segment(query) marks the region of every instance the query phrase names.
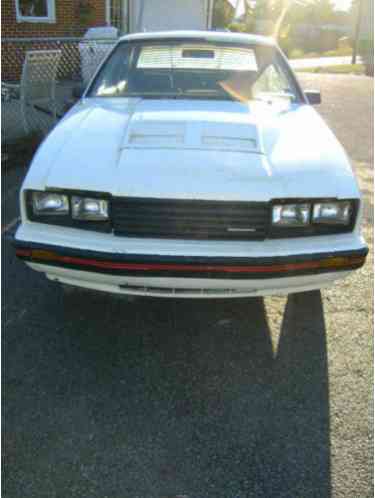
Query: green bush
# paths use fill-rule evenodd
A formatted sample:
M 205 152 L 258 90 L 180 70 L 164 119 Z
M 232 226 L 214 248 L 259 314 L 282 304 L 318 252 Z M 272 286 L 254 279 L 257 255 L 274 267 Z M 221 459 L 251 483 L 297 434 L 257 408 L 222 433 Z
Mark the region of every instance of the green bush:
M 289 54 L 289 58 L 292 59 L 294 59 L 303 58 L 304 56 L 305 55 L 303 50 L 301 49 L 299 49 L 295 48 L 297 49 L 292 49 Z
M 338 39 L 337 49 L 339 50 L 352 49 L 353 45 L 353 41 L 352 37 L 346 36 L 344 36 Z
M 223 29 L 228 26 L 233 18 L 234 10 L 230 3 L 226 0 L 215 0 L 214 5 L 212 24 L 212 28 Z
M 330 57 L 349 56 L 353 55 L 352 54 L 352 49 L 353 48 L 349 47 L 338 48 L 334 50 L 331 50 L 324 52 L 323 56 Z
M 360 40 L 358 47 L 358 51 L 362 59 L 365 66 L 366 71 L 366 75 L 370 76 L 374 76 L 374 43 L 373 39 L 369 39 L 365 40 Z
M 235 32 L 244 33 L 247 31 L 246 26 L 246 24 L 238 22 L 234 22 L 228 25 L 228 29 L 232 32 Z
M 85 24 L 89 23 L 92 17 L 94 12 L 94 8 L 93 7 L 88 0 L 81 0 L 78 2 L 77 9 L 77 15 L 81 23 Z
M 304 58 L 310 59 L 311 58 L 319 58 L 323 55 L 322 54 L 315 52 L 307 52 L 309 53 L 305 53 Z

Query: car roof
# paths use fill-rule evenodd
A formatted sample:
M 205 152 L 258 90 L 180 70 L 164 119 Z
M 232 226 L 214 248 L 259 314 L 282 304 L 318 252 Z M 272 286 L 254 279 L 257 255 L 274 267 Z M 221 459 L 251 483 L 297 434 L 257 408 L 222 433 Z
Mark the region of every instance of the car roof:
M 119 39 L 119 41 L 153 40 L 158 39 L 168 40 L 169 39 L 179 39 L 184 40 L 191 39 L 191 40 L 204 38 L 205 40 L 215 42 L 223 42 L 243 44 L 253 44 L 260 45 L 275 46 L 276 42 L 273 38 L 257 35 L 230 32 L 208 31 L 180 31 L 145 32 L 130 34 L 124 36 Z

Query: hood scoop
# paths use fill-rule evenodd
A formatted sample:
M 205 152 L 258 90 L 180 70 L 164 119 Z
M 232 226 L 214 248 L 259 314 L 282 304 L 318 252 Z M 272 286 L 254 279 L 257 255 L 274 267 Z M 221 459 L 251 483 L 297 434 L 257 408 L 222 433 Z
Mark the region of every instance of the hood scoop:
M 219 123 L 217 124 L 211 124 L 208 126 L 203 126 L 201 137 L 201 142 L 205 147 L 226 150 L 236 150 L 244 152 L 259 152 L 258 145 L 257 128 L 251 124 L 237 124 L 229 123 L 223 124 Z
M 195 149 L 252 153 L 261 153 L 257 127 L 253 123 L 211 122 L 196 120 L 183 122 L 179 121 L 150 120 L 138 119 L 133 115 L 127 131 L 121 149 Z
M 125 140 L 125 147 L 158 147 L 162 148 L 179 147 L 185 142 L 186 130 L 185 124 L 178 123 L 152 122 L 136 121 L 130 125 L 130 129 L 128 135 Z

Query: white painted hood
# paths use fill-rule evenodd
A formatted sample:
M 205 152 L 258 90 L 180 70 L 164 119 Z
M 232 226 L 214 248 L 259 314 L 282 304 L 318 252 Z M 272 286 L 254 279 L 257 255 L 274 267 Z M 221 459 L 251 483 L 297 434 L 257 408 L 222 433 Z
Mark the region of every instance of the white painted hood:
M 256 103 L 248 106 L 240 103 L 212 101 L 97 99 L 87 99 L 72 110 L 53 131 L 38 151 L 23 188 L 57 188 L 111 193 L 118 196 L 231 200 L 266 200 L 285 197 L 358 197 L 358 192 L 347 157 L 338 142 L 314 109 L 307 105 L 270 104 Z

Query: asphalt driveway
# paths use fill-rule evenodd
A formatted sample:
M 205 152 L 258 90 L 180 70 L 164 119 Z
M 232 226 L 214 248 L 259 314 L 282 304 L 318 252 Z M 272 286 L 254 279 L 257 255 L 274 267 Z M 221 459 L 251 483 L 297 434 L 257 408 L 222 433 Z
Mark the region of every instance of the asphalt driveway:
M 16 261 L 9 243 L 3 242 L 3 438 L 4 460 L 3 493 L 8 498 L 94 497 L 107 498 L 164 498 L 180 495 L 192 498 L 309 497 L 372 497 L 372 257 L 355 275 L 326 291 L 279 298 L 199 301 L 144 299 L 132 301 L 101 295 L 64 296 L 58 287 Z M 365 233 L 372 250 L 372 80 L 365 77 L 306 75 L 300 77 L 304 85 L 322 88 L 324 101 L 320 109 L 349 152 L 365 197 Z M 8 170 L 3 182 L 3 232 L 10 228 L 18 214 L 17 193 L 26 168 L 18 163 Z

